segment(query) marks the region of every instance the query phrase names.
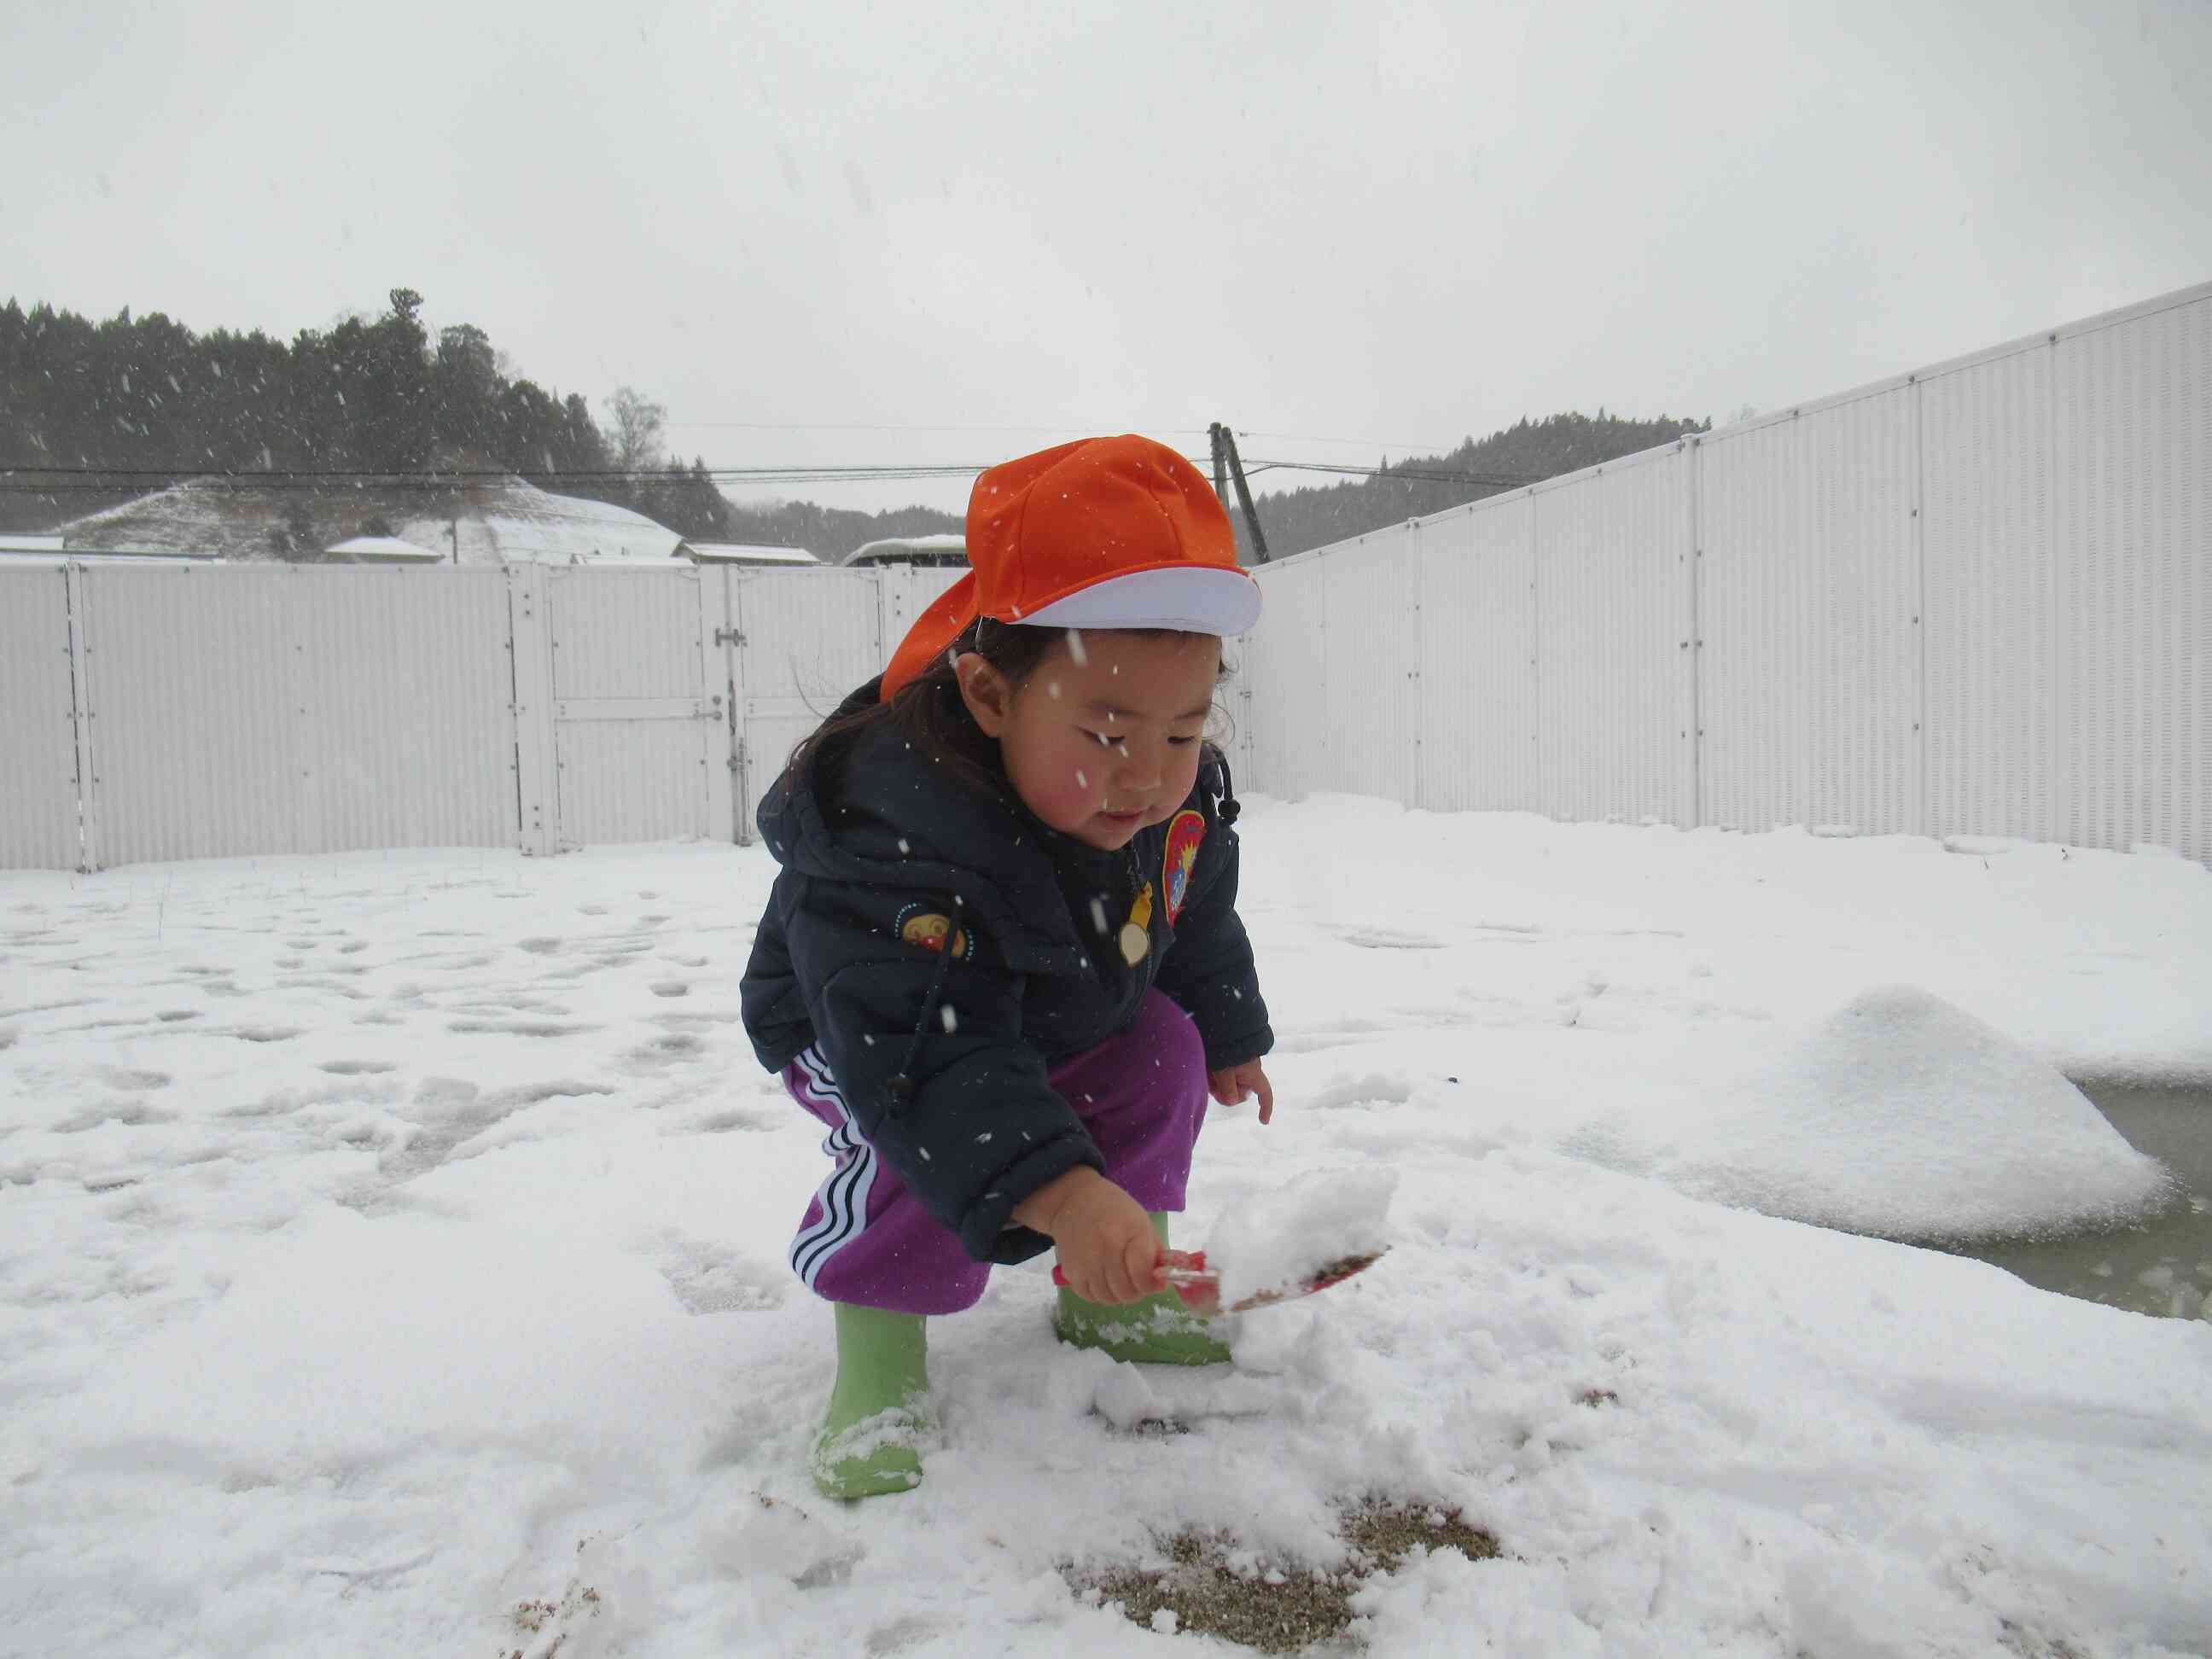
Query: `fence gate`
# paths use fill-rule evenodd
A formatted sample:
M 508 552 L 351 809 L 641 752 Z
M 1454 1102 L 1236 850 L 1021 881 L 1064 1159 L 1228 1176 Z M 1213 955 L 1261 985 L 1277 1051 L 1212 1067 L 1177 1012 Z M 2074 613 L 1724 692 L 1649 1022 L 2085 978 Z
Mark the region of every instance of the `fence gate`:
M 881 671 L 884 661 L 879 583 L 874 571 L 836 569 L 783 571 L 731 569 L 726 572 L 730 626 L 722 635 L 728 654 L 726 675 L 736 704 L 736 839 L 750 843 L 759 798 L 775 782 L 788 755 L 850 692 Z
M 720 582 L 696 571 L 643 574 L 629 570 L 550 568 L 544 572 L 553 741 L 553 794 L 559 847 L 685 838 L 730 838 L 729 728 L 715 635 L 722 628 Z

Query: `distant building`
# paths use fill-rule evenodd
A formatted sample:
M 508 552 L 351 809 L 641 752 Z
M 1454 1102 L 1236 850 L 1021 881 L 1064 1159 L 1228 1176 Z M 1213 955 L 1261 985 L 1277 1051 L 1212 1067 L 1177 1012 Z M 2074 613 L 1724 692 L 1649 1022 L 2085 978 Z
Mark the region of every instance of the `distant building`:
M 806 549 L 775 544 L 729 544 L 686 540 L 678 548 L 678 555 L 689 556 L 701 565 L 730 565 L 775 568 L 817 567 L 822 562 Z
M 953 567 L 967 564 L 964 534 L 953 533 L 888 538 L 869 542 L 843 556 L 839 562 L 850 568 L 898 563 Z

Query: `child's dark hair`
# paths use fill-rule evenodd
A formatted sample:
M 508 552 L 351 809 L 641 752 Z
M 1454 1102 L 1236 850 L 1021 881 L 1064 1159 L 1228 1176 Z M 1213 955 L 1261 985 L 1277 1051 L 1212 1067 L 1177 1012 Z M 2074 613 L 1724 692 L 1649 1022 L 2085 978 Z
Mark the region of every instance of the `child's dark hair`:
M 967 627 L 927 671 L 900 689 L 888 702 L 875 702 L 832 716 L 793 750 L 785 775 L 795 785 L 805 781 L 811 769 L 831 751 L 848 746 L 842 741 L 882 724 L 896 727 L 914 749 L 952 770 L 966 782 L 990 794 L 1006 788 L 996 742 L 983 732 L 965 706 L 953 665 L 958 656 L 973 652 L 992 665 L 1015 689 L 1022 686 L 1066 633 L 1059 629 L 1010 623 L 979 617 Z M 1173 630 L 1132 629 L 1125 631 L 1151 637 Z M 1220 678 L 1230 672 L 1224 658 Z
M 795 784 L 803 782 L 827 750 L 845 746 L 842 740 L 884 724 L 896 726 L 915 750 L 952 769 L 968 782 L 990 793 L 1005 787 L 995 743 L 977 726 L 963 702 L 952 663 L 960 654 L 978 653 L 1017 688 L 1027 679 L 1060 635 L 1054 629 L 1003 623 L 979 617 L 968 626 L 928 669 L 905 685 L 888 702 L 878 702 L 833 715 L 793 750 L 785 775 Z

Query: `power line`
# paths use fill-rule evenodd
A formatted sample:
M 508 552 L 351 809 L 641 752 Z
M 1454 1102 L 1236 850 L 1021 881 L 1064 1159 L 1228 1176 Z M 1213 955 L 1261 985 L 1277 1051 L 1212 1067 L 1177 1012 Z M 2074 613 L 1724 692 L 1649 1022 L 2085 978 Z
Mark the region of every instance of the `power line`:
M 1328 463 L 1260 459 L 1248 463 L 1247 471 L 1287 470 L 1348 475 L 1366 477 L 1462 483 L 1508 489 L 1540 482 L 1550 475 L 1532 473 L 1474 473 L 1408 466 L 1370 467 Z
M 1240 429 L 1240 436 L 1289 442 L 1335 444 L 1386 451 L 1395 450 L 1407 454 L 1418 450 L 1435 453 L 1447 453 L 1456 446 L 1446 444 L 1428 444 L 1382 441 L 1368 438 L 1352 439 Z
M 811 423 L 730 421 L 666 421 L 663 422 L 665 428 L 754 430 L 776 432 L 842 432 L 930 433 L 1020 433 L 1046 434 L 1066 433 L 1095 433 L 1120 428 L 1118 423 L 1070 422 L 1046 425 L 1030 423 L 1000 424 Z M 1144 424 L 1132 429 L 1154 433 L 1197 434 L 1206 428 Z
M 434 468 L 412 469 L 323 468 L 274 466 L 247 469 L 185 465 L 155 468 L 136 468 L 85 464 L 74 465 L 19 463 L 0 469 L 0 473 L 18 471 L 118 477 L 191 477 L 209 482 L 284 479 L 334 479 L 428 480 L 444 483 L 529 477 L 558 477 L 569 479 L 680 480 L 700 477 L 700 471 L 684 466 L 647 468 Z M 833 476 L 854 472 L 936 475 L 983 470 L 951 464 L 884 464 L 861 466 L 720 467 L 703 470 L 709 476 L 749 476 L 757 474 L 801 472 Z
M 446 469 L 417 472 L 361 469 L 276 468 L 213 471 L 189 467 L 137 468 L 19 464 L 0 469 L 0 490 L 19 493 L 104 493 L 191 483 L 210 489 L 328 490 L 349 483 L 356 487 L 431 492 L 519 477 L 550 486 L 626 484 L 638 486 L 706 481 L 720 483 L 841 483 L 929 481 L 973 477 L 992 465 L 946 464 L 643 469 Z M 1382 467 L 1272 458 L 1252 459 L 1245 468 L 1250 473 L 1273 471 L 1314 472 L 1350 477 L 1449 483 L 1504 489 L 1540 482 L 1547 474 L 1482 473 L 1406 465 Z

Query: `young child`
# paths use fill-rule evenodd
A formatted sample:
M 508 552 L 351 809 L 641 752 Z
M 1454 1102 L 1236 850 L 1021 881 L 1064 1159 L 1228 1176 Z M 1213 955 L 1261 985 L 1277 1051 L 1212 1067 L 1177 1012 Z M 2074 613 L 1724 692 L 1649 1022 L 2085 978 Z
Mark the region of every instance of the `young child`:
M 1053 1247 L 1066 1278 L 1054 1318 L 1060 1340 L 1133 1361 L 1194 1364 L 1226 1359 L 1227 1348 L 1164 1287 L 1165 1215 L 1179 1210 L 1206 1101 L 1273 1103 L 1261 1060 L 1273 1043 L 1236 899 L 1236 811 L 1224 760 L 1202 743 L 1226 637 L 1249 628 L 1261 605 L 1213 491 L 1179 453 L 1146 439 L 1084 440 L 1001 465 L 978 477 L 966 519 L 970 572 L 917 621 L 881 678 L 856 691 L 799 750 L 757 815 L 767 845 L 782 865 L 743 981 L 744 1019 L 760 1060 L 824 1124 L 834 1167 L 804 1216 L 790 1259 L 805 1285 L 835 1304 L 839 1369 L 814 1459 L 817 1481 L 829 1495 L 860 1498 L 915 1485 L 926 1393 L 924 1316 L 955 1313 L 980 1299 L 992 1264 L 1020 1262 Z

